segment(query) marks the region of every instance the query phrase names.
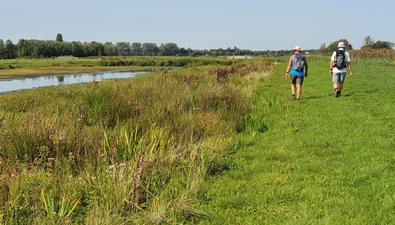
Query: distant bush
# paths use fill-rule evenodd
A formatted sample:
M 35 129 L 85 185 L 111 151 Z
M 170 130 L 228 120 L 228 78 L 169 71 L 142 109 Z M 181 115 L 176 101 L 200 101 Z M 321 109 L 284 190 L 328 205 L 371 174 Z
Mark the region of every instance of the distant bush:
M 395 58 L 395 51 L 391 49 L 370 49 L 366 48 L 364 49 L 351 51 L 350 54 L 351 52 L 352 57 L 359 58 Z
M 361 49 L 383 49 L 392 50 L 394 46 L 394 43 L 387 41 L 374 41 L 370 36 L 366 36 L 368 37 L 365 37 L 363 47 L 362 45 Z
M 331 54 L 335 51 L 337 50 L 338 43 L 340 42 L 344 42 L 348 50 L 352 50 L 353 48 L 353 47 L 350 42 L 346 39 L 340 39 L 338 40 L 333 42 L 329 45 L 327 47 L 324 43 L 319 51 L 323 54 Z

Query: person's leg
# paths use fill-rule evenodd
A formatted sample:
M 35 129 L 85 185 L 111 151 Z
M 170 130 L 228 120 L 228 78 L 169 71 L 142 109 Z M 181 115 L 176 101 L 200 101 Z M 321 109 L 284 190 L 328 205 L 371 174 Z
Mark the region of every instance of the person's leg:
M 339 91 L 341 92 L 343 88 L 344 80 L 345 82 L 346 73 L 342 73 L 339 78 L 339 82 L 337 90 L 338 88 L 338 92 Z
M 296 99 L 299 100 L 301 95 L 301 85 L 298 83 L 296 87 L 297 90 Z
M 339 73 L 338 84 L 336 95 L 336 97 L 340 97 L 343 87 L 344 81 L 345 81 L 346 73 L 341 73 L 340 75 Z
M 292 82 L 291 86 L 291 90 L 292 96 L 295 96 L 295 89 L 296 89 L 294 84 Z
M 338 88 L 338 83 L 337 82 L 333 82 L 333 86 L 334 92 L 336 92 Z
M 337 89 L 338 92 L 341 92 L 343 88 L 343 84 L 340 84 L 339 82 Z
M 295 98 L 295 93 L 296 89 L 295 91 L 296 87 L 295 88 L 296 84 L 297 79 L 296 78 L 298 77 L 291 77 L 291 93 L 293 98 Z
M 340 74 L 336 73 L 334 73 L 333 76 L 333 85 L 335 96 L 337 97 L 339 96 L 339 92 L 340 78 Z
M 335 97 L 337 98 L 339 97 L 341 93 L 342 83 L 342 73 L 334 73 L 333 76 L 333 88 L 335 92 Z
M 304 77 L 298 77 L 297 82 L 297 90 L 296 99 L 299 100 L 301 96 L 302 92 L 302 88 L 304 79 Z

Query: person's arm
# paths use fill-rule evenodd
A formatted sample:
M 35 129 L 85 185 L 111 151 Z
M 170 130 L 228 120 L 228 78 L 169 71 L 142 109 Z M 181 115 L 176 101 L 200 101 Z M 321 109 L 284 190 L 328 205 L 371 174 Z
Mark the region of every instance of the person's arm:
M 331 76 L 333 74 L 334 60 L 333 54 L 331 58 L 329 70 Z
M 352 70 L 352 66 L 351 62 L 349 62 L 347 63 L 349 70 L 349 76 L 352 77 L 353 75 Z
M 292 63 L 292 56 L 291 56 L 288 64 L 285 76 L 288 78 L 289 76 L 290 71 Z
M 305 77 L 308 77 L 308 63 L 306 58 L 305 60 L 305 65 L 304 63 L 305 69 Z
M 352 77 L 353 76 L 352 69 L 351 58 L 349 52 L 347 55 L 347 66 L 349 70 L 349 76 Z

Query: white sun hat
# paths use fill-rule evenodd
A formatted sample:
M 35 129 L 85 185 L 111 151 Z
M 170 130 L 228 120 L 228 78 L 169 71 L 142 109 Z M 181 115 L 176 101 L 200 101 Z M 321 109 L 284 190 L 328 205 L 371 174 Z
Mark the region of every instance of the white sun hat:
M 300 46 L 296 46 L 294 49 L 294 51 L 301 51 L 301 47 Z
M 338 48 L 346 48 L 346 46 L 344 42 L 339 42 L 338 44 Z

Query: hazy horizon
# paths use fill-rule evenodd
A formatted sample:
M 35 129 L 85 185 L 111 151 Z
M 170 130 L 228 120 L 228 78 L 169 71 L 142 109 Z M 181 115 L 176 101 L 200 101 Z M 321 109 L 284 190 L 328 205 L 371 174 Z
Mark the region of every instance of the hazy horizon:
M 303 49 L 318 49 L 323 42 L 327 44 L 341 38 L 346 38 L 357 48 L 361 47 L 364 37 L 371 35 L 375 40 L 395 41 L 395 32 L 392 28 L 392 21 L 387 18 L 395 7 L 395 3 L 391 1 L 379 0 L 374 2 L 374 11 L 371 1 L 360 1 L 356 3 L 336 0 L 326 3 L 310 0 L 296 4 L 295 1 L 264 2 L 256 0 L 243 1 L 239 0 L 228 1 L 222 0 L 213 1 L 204 0 L 197 2 L 189 2 L 178 0 L 172 0 L 164 2 L 159 0 L 133 1 L 120 0 L 116 2 L 109 2 L 102 0 L 95 1 L 91 0 L 82 1 L 71 0 L 67 2 L 44 0 L 29 1 L 25 0 L 7 1 L 2 4 L 4 10 L 0 16 L 0 38 L 4 40 L 11 39 L 15 44 L 20 38 L 31 39 L 55 39 L 56 33 L 62 33 L 65 41 L 84 41 L 115 42 L 124 41 L 133 42 L 176 43 L 181 47 L 200 49 L 227 48 L 236 46 L 243 49 L 260 50 L 270 50 L 289 49 L 296 45 L 300 45 Z

